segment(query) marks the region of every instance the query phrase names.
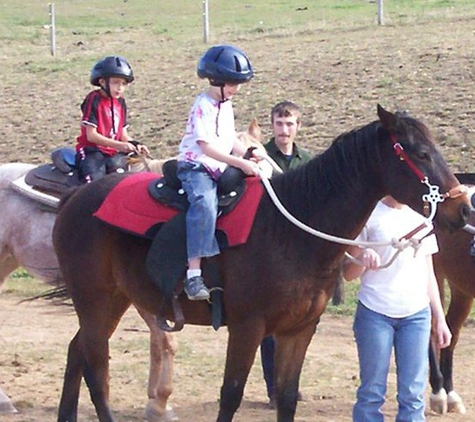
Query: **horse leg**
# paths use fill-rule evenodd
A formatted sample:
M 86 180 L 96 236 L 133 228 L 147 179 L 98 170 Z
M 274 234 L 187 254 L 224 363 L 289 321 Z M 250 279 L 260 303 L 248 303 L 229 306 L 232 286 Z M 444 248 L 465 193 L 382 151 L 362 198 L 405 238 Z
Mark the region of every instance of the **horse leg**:
M 337 306 L 338 306 L 345 303 L 345 281 L 342 275 L 341 270 L 336 281 L 332 297 L 332 305 Z
M 12 256 L 7 253 L 3 253 L 0 257 L 0 286 L 2 286 L 7 276 L 17 268 L 18 264 Z M 18 411 L 14 406 L 10 398 L 0 389 L 0 414 L 13 413 L 17 413 Z
M 12 255 L 8 254 L 2 254 L 0 257 L 0 287 L 4 282 L 7 276 L 13 272 L 19 265 L 17 261 Z
M 217 422 L 231 422 L 241 402 L 246 382 L 251 368 L 255 359 L 256 350 L 261 342 L 264 335 L 264 328 L 259 326 L 255 321 L 248 323 L 233 324 L 228 326 L 229 335 L 228 340 L 224 379 L 220 395 L 220 407 Z
M 68 350 L 67 363 L 64 376 L 63 386 L 58 413 L 58 422 L 76 422 L 81 381 L 84 362 L 79 343 L 80 331 L 79 329 L 78 331 L 70 343 Z
M 277 422 L 293 422 L 296 410 L 300 376 L 301 371 L 308 346 L 315 332 L 317 322 L 310 324 L 301 331 L 297 332 L 275 334 L 276 341 L 275 360 L 275 368 L 276 388 L 275 392 L 277 408 Z
M 76 383 L 81 369 L 100 422 L 116 422 L 108 405 L 109 393 L 109 339 L 115 330 L 122 316 L 130 305 L 130 300 L 124 295 L 117 292 L 102 295 L 98 291 L 94 298 L 82 303 L 74 302 L 79 319 L 80 329 L 70 344 L 66 374 L 62 400 L 60 406 L 62 412 L 58 414 L 58 422 L 77 422 L 77 402 L 79 395 L 79 387 Z M 66 381 L 72 383 L 73 394 L 69 394 L 67 390 Z
M 430 409 L 439 414 L 445 414 L 447 411 L 447 393 L 443 385 L 443 377 L 439 363 L 439 349 L 432 338 L 429 345 L 429 370 L 430 372 L 429 379 L 432 391 L 430 398 Z
M 444 386 L 448 396 L 448 412 L 466 414 L 466 409 L 461 398 L 453 388 L 453 356 L 456 345 L 458 341 L 463 324 L 470 313 L 474 298 L 468 296 L 464 293 L 452 288 L 451 293 L 451 299 L 446 318 L 452 333 L 452 340 L 450 346 L 441 350 L 440 364 L 442 373 L 444 378 Z
M 5 414 L 18 413 L 18 411 L 14 406 L 10 398 L 3 392 L 1 388 L 0 389 L 0 414 Z
M 177 348 L 175 338 L 172 333 L 167 333 L 158 328 L 155 316 L 146 311 L 137 307 L 137 311 L 148 326 L 150 330 L 150 363 L 148 387 L 148 395 L 149 399 L 146 410 L 146 414 L 148 422 L 170 422 L 179 420 L 171 407 L 167 402 L 173 390 L 173 366 L 175 353 Z

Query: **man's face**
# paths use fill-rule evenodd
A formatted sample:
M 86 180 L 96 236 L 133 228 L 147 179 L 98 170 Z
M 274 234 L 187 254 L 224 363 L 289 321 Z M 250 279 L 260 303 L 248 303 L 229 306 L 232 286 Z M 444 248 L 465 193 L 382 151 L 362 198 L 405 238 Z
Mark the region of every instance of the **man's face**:
M 298 120 L 297 116 L 292 115 L 285 117 L 280 117 L 277 115 L 273 115 L 272 129 L 275 139 L 277 145 L 282 145 L 293 144 L 294 140 L 300 127 L 300 122 L 296 121 Z

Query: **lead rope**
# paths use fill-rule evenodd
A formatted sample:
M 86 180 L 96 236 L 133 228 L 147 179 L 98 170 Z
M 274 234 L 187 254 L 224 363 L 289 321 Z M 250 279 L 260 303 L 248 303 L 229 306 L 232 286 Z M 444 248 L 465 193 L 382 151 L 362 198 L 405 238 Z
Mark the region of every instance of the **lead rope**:
M 312 235 L 331 242 L 352 246 L 365 247 L 391 246 L 397 250 L 393 256 L 388 262 L 379 268 L 386 268 L 392 264 L 396 258 L 398 254 L 408 247 L 413 247 L 416 254 L 421 242 L 416 239 L 412 239 L 412 236 L 425 227 L 428 227 L 435 215 L 437 202 L 442 202 L 438 199 L 445 198 L 439 194 L 439 196 L 433 195 L 436 200 L 428 199 L 432 209 L 430 215 L 432 217 L 408 234 L 399 239 L 395 238 L 389 241 L 383 242 L 366 242 L 353 240 L 330 235 L 317 230 L 303 223 L 297 219 L 286 209 L 277 196 L 268 178 L 263 171 L 259 168 L 259 175 L 272 201 L 279 211 L 293 224 Z M 271 157 L 265 155 L 262 158 L 270 163 L 274 169 L 281 173 L 282 171 Z M 430 191 L 434 190 L 439 191 L 438 186 L 433 187 L 425 177 L 421 182 L 429 186 Z M 353 257 L 349 253 L 344 253 L 348 258 L 359 265 L 363 266 L 362 262 Z M 431 196 L 430 192 L 429 194 L 423 196 Z

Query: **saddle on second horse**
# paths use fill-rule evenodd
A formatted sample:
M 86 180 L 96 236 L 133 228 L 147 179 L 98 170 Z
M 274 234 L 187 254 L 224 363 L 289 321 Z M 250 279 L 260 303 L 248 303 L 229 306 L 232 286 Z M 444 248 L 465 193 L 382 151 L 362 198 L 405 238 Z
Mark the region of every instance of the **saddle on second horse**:
M 61 147 L 52 151 L 51 156 L 51 163 L 41 165 L 30 170 L 27 174 L 12 182 L 12 188 L 18 191 L 22 194 L 50 207 L 57 208 L 59 204 L 60 198 L 66 191 L 75 186 L 80 185 L 77 168 L 75 162 L 75 150 L 68 147 Z
M 26 196 L 52 208 L 57 208 L 59 204 L 61 196 L 70 189 L 82 184 L 79 178 L 79 170 L 76 164 L 76 153 L 74 149 L 69 147 L 60 147 L 55 149 L 51 153 L 51 163 L 44 164 L 34 168 L 25 175 L 12 182 L 12 188 Z M 126 167 L 128 157 L 124 155 L 117 160 L 121 167 Z

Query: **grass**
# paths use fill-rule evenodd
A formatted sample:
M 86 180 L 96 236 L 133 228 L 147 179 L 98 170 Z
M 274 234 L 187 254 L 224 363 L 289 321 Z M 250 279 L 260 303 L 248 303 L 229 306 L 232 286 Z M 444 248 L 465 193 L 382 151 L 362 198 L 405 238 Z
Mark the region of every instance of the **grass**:
M 96 37 L 107 32 L 117 32 L 120 38 L 128 31 L 142 31 L 165 35 L 176 41 L 202 40 L 203 17 L 202 1 L 194 0 L 162 0 L 158 2 L 151 2 L 147 0 L 101 0 L 93 3 L 83 0 L 63 0 L 55 2 L 55 24 L 59 38 L 73 34 L 82 37 Z M 244 36 L 260 28 L 261 32 L 275 32 L 281 30 L 295 31 L 304 28 L 325 28 L 328 24 L 342 26 L 368 25 L 376 23 L 377 3 L 364 0 L 280 0 L 262 0 L 237 2 L 233 0 L 209 0 L 210 32 L 215 42 L 224 35 L 237 37 Z M 46 35 L 44 29 L 50 23 L 48 3 L 35 0 L 25 0 L 19 3 L 15 0 L 5 0 L 1 7 L 0 41 L 30 41 Z M 475 12 L 473 0 L 398 0 L 397 2 L 386 1 L 384 5 L 384 14 L 387 23 L 439 18 L 442 19 L 449 14 L 463 16 Z

